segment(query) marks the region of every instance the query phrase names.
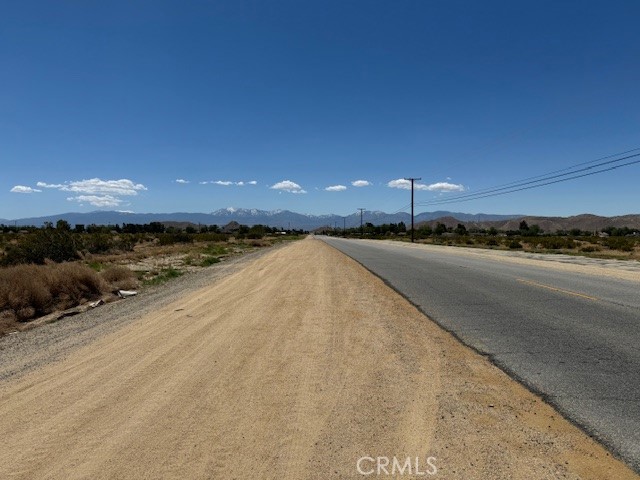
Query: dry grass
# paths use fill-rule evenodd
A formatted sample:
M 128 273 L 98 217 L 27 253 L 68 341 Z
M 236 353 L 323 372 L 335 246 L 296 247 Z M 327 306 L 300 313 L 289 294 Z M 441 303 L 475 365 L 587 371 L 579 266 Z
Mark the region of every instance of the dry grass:
M 20 265 L 0 269 L 0 312 L 7 313 L 19 321 L 26 321 L 59 310 L 63 310 L 100 297 L 108 288 L 106 282 L 95 272 L 86 266 L 76 263 L 64 263 L 60 264 L 36 265 Z
M 135 272 L 124 266 L 113 265 L 109 267 L 100 273 L 102 277 L 109 285 L 112 290 L 129 290 L 137 288 L 139 284 Z

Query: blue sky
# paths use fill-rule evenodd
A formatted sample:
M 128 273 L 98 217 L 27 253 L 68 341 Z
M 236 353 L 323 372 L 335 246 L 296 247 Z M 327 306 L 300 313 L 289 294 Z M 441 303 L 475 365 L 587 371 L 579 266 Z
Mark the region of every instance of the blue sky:
M 303 213 L 353 213 L 358 207 L 393 212 L 409 204 L 409 193 L 398 180 L 408 176 L 423 177 L 415 200 L 424 203 L 469 193 L 640 147 L 640 36 L 637 29 L 640 7 L 638 1 L 313 1 L 184 1 L 36 2 L 4 2 L 0 10 L 0 219 L 102 209 L 142 212 L 207 212 L 226 207 L 294 210 Z M 608 215 L 640 212 L 639 164 L 569 182 L 469 202 L 419 207 L 418 212 L 442 209 L 470 212 L 569 215 L 587 212 Z

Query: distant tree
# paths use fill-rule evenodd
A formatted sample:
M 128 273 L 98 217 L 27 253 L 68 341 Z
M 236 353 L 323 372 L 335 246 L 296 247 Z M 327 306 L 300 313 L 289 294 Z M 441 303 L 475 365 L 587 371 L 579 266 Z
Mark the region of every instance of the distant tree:
M 430 236 L 433 232 L 433 230 L 429 225 L 425 224 L 419 228 L 418 233 L 419 238 L 425 238 Z
M 465 226 L 463 224 L 459 223 L 458 224 L 455 230 L 453 231 L 458 235 L 465 235 L 467 234 L 467 230 Z
M 445 224 L 438 222 L 434 231 L 435 235 L 441 235 L 447 232 L 447 228 Z
M 70 231 L 71 229 L 70 225 L 67 221 L 63 219 L 59 219 L 56 224 L 56 229 L 62 231 Z
M 536 236 L 542 233 L 542 231 L 539 225 L 535 224 L 532 224 L 528 229 L 528 235 L 532 236 Z
M 519 229 L 521 232 L 525 232 L 529 230 L 529 227 L 525 219 L 520 222 Z
M 246 236 L 250 239 L 260 239 L 264 237 L 266 233 L 266 228 L 262 225 L 256 224 L 258 225 L 253 225 L 249 230 Z

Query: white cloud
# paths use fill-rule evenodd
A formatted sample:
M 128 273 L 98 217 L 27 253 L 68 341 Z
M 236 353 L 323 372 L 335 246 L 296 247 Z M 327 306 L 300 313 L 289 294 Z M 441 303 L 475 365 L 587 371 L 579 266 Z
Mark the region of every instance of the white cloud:
M 465 191 L 465 187 L 460 184 L 454 184 L 446 182 L 439 182 L 429 185 L 417 183 L 414 183 L 414 190 L 433 191 L 446 192 Z M 411 181 L 404 179 L 396 179 L 388 182 L 387 186 L 391 188 L 395 188 L 409 190 L 411 189 Z
M 454 184 L 447 182 L 440 182 L 432 184 L 426 186 L 428 191 L 452 192 L 460 192 L 465 191 L 465 187 L 461 184 Z
M 409 180 L 401 179 L 398 179 L 390 181 L 386 185 L 391 188 L 405 189 L 410 190 L 411 188 L 411 183 Z M 417 183 L 414 187 L 414 188 L 419 189 Z
M 40 181 L 36 183 L 38 187 L 50 189 L 55 189 L 66 192 L 71 192 L 77 194 L 76 196 L 67 197 L 67 200 L 77 202 L 82 204 L 86 203 L 98 207 L 116 207 L 122 205 L 125 201 L 119 197 L 128 196 L 137 196 L 138 192 L 148 190 L 143 184 L 135 183 L 129 179 L 107 180 L 103 180 L 99 178 L 93 178 L 77 181 L 68 181 L 61 184 L 51 184 Z M 189 183 L 185 180 L 179 179 L 175 182 L 182 183 Z
M 87 194 L 91 195 L 100 194 L 106 195 L 129 196 L 137 195 L 138 191 L 147 190 L 145 186 L 141 184 L 137 184 L 128 179 L 110 180 L 102 180 L 98 178 L 84 180 L 67 182 L 63 184 L 48 184 L 44 182 L 38 182 L 37 186 L 45 188 L 51 188 L 58 189 L 62 191 Z
M 98 207 L 115 207 L 120 205 L 123 203 L 122 199 L 109 195 L 104 195 L 100 196 L 96 195 L 81 195 L 74 197 L 68 197 L 67 200 L 70 201 L 75 201 L 79 203 L 88 203 L 91 205 Z
M 199 182 L 202 184 L 210 183 L 219 185 L 224 186 L 229 186 L 233 185 L 238 186 L 252 185 L 256 185 L 257 183 L 258 182 L 254 180 L 250 181 L 226 181 L 217 180 L 219 181 L 203 182 Z
M 296 194 L 302 194 L 307 193 L 301 186 L 294 182 L 289 180 L 284 180 L 277 183 L 268 188 Z
M 369 181 L 365 180 L 357 180 L 351 182 L 352 186 L 357 187 L 363 187 L 370 186 L 371 184 Z
M 38 183 L 37 181 L 37 186 L 43 188 L 52 188 L 59 189 L 63 187 L 65 185 L 61 184 L 48 184 L 44 182 L 39 181 Z
M 329 186 L 324 189 L 325 191 L 329 191 L 333 192 L 338 191 L 343 191 L 347 189 L 347 187 L 343 185 L 335 185 L 333 186 Z
M 17 185 L 12 188 L 11 188 L 10 192 L 15 193 L 21 193 L 25 194 L 36 193 L 42 192 L 42 190 L 35 189 L 31 187 L 27 186 L 19 185 Z
M 176 178 L 175 183 L 182 184 L 186 184 L 191 183 L 187 180 L 183 179 L 179 178 L 181 179 L 177 179 Z

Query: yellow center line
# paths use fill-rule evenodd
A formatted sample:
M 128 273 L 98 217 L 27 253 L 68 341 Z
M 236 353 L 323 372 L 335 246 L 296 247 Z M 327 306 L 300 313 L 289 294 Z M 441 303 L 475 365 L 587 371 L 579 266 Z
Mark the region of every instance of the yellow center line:
M 598 298 L 579 293 L 550 286 L 531 281 L 523 279 L 518 278 L 517 281 L 523 283 L 543 288 L 554 291 L 587 299 L 595 301 L 599 300 Z

